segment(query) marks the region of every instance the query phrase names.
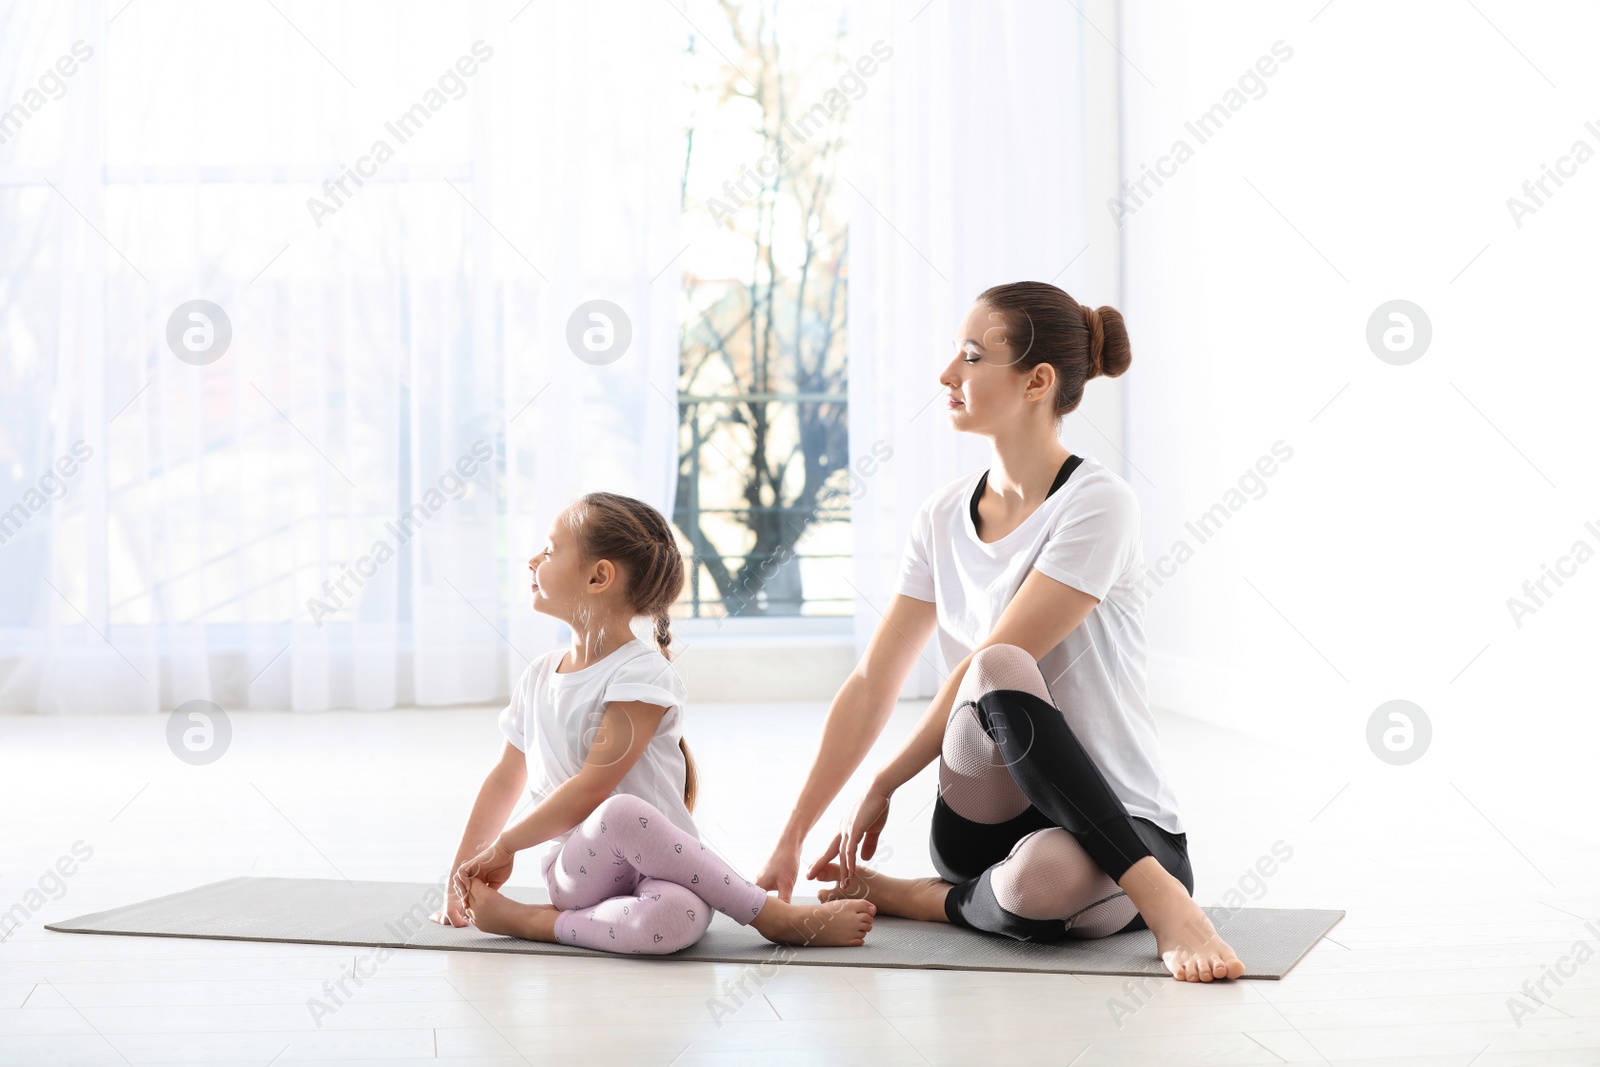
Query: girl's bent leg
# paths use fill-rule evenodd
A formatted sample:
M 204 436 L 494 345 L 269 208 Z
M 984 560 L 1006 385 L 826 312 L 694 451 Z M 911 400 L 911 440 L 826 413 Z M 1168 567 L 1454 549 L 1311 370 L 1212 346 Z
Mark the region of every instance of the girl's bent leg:
M 660 954 L 675 952 L 692 945 L 703 936 L 711 921 L 712 909 L 696 894 L 675 882 L 646 877 L 640 880 L 633 894 L 608 897 L 593 906 L 562 911 L 556 916 L 555 935 L 557 943 L 613 953 Z
M 722 859 L 645 800 L 630 794 L 616 794 L 605 799 L 568 839 L 551 871 L 550 889 L 552 902 L 564 909 L 589 908 L 608 898 L 632 894 L 643 877 L 675 882 L 703 901 L 743 925 L 749 925 L 768 901 L 767 891 L 740 876 Z

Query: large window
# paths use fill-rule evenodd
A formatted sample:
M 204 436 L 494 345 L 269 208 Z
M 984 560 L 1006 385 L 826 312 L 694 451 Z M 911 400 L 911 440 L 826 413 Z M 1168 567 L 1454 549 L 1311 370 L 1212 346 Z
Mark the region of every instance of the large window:
M 686 67 L 691 109 L 684 133 L 684 304 L 679 395 L 681 456 L 674 522 L 683 536 L 693 576 L 684 598 L 691 617 L 849 615 L 852 601 L 846 578 L 850 557 L 846 380 L 847 198 L 840 167 L 852 89 L 844 14 L 819 18 L 817 4 L 800 13 L 769 0 L 714 3 L 706 0 L 686 5 Z

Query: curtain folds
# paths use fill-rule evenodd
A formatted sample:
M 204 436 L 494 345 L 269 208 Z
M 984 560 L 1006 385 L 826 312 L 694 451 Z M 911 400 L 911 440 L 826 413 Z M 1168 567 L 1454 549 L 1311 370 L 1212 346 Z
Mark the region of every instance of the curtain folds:
M 37 12 L 26 34 L 9 35 L 7 101 L 82 40 L 92 53 L 0 151 L 0 620 L 0 711 L 58 714 L 167 710 L 199 698 L 230 708 L 378 708 L 502 701 L 530 659 L 564 637 L 557 623 L 529 609 L 527 561 L 566 502 L 595 488 L 631 494 L 671 515 L 676 475 L 681 124 L 673 113 L 683 24 L 668 5 L 265 5 L 227 9 L 145 0 L 108 23 L 103 5 L 86 3 Z M 562 43 L 602 40 L 603 53 Z
M 851 461 L 861 486 L 853 505 L 856 656 L 861 656 L 887 605 L 913 514 L 934 489 L 987 465 L 988 442 L 950 430 L 938 375 L 954 354 L 952 339 L 974 297 L 990 285 L 1019 280 L 1048 280 L 1095 304 L 1113 303 L 1119 244 L 1098 217 L 1097 174 L 1116 171 L 1115 140 L 1100 136 L 1116 117 L 1115 72 L 1092 50 L 1105 47 L 1074 6 L 1031 0 L 990 5 L 885 5 L 862 0 L 852 14 L 861 52 L 880 39 L 894 50 L 853 109 L 849 179 L 857 193 L 851 216 L 850 355 Z M 902 694 L 907 697 L 932 696 L 947 670 L 930 643 Z M 1086 441 L 1115 464 L 1118 457 L 1085 428 Z M 1091 3 L 1083 9 L 1114 31 L 1114 20 Z M 1115 438 L 1118 419 L 1094 420 Z

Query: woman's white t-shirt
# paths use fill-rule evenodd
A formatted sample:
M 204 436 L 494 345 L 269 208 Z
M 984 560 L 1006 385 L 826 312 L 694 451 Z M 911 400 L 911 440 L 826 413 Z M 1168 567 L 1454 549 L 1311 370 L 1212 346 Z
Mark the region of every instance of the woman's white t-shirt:
M 498 720 L 504 736 L 526 756 L 529 790 L 536 804 L 579 772 L 600 729 L 607 702 L 640 700 L 668 708 L 647 748 L 612 793 L 637 795 L 659 809 L 675 824 L 698 839 L 699 832 L 684 802 L 686 761 L 680 745 L 687 694 L 681 680 L 661 652 L 635 637 L 584 669 L 565 673 L 555 671 L 566 650 L 553 649 L 528 665 Z M 547 871 L 574 830 L 570 829 L 553 839 L 541 859 L 541 871 Z
M 895 592 L 936 604 L 940 653 L 948 671 L 989 636 L 1031 568 L 1100 600 L 1082 623 L 1039 660 L 1039 668 L 1066 721 L 1131 815 L 1141 816 L 1174 834 L 1183 832 L 1175 798 L 1162 773 L 1154 719 L 1147 704 L 1142 579 L 1144 572 L 1139 504 L 1131 485 L 1099 462 L 1086 456 L 1065 482 L 1013 531 L 991 544 L 978 539 L 969 504 L 983 471 L 973 472 L 935 491 L 919 508 L 909 533 Z

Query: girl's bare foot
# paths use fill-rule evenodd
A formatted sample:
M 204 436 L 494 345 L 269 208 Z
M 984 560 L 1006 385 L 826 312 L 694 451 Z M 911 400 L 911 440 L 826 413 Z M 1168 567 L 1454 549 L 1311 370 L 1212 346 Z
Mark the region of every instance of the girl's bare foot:
M 551 904 L 524 904 L 508 898 L 479 879 L 474 878 L 469 881 L 466 904 L 467 913 L 474 926 L 483 931 L 534 940 L 554 943 L 556 920 L 560 910 Z
M 935 877 L 897 878 L 857 864 L 855 873 L 848 884 L 838 884 L 839 866 L 834 861 L 823 868 L 820 878 L 835 880 L 835 887 L 820 891 L 818 895 L 821 900 L 864 899 L 874 904 L 885 914 L 926 921 L 949 922 L 943 903 L 952 885 Z
M 1185 887 L 1152 857 L 1146 855 L 1129 868 L 1119 883 L 1137 908 L 1155 937 L 1160 958 L 1177 980 L 1206 982 L 1241 977 L 1247 969 L 1231 948 L 1221 938 L 1204 910 L 1190 897 Z
M 862 945 L 872 925 L 876 907 L 866 900 L 835 900 L 814 905 L 789 903 L 774 895 L 770 895 L 751 925 L 771 942 L 809 947 Z

